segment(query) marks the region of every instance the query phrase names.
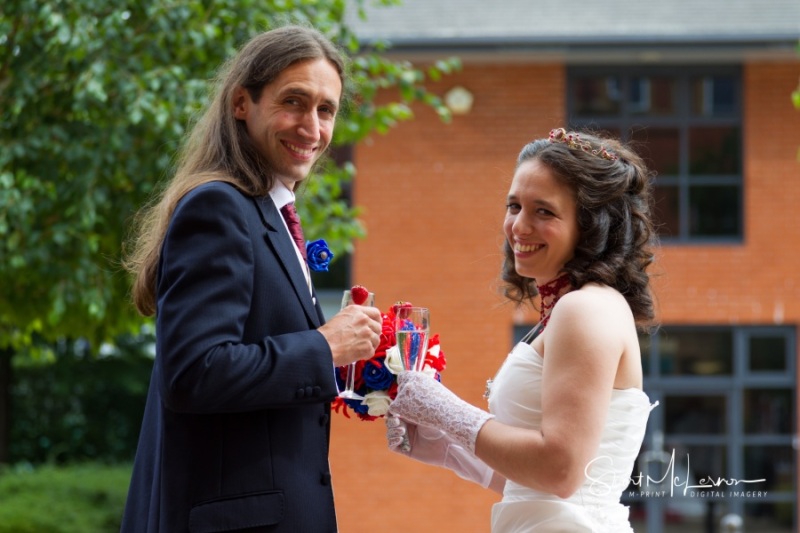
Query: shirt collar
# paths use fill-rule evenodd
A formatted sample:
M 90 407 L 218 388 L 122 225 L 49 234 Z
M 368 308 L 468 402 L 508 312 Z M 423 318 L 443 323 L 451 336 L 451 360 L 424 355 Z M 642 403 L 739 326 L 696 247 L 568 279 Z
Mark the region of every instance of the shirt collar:
M 274 203 L 279 210 L 284 206 L 295 201 L 295 194 L 280 180 L 276 179 L 275 183 L 269 193 Z

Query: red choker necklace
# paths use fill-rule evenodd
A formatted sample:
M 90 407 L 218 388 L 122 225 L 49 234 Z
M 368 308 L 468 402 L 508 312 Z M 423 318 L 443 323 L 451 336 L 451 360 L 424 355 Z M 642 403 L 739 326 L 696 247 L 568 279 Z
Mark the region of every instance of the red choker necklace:
M 541 298 L 541 318 L 540 322 L 541 326 L 540 331 L 543 330 L 549 320 L 553 308 L 558 300 L 565 294 L 573 290 L 568 273 L 564 273 L 554 279 L 542 285 L 536 287 Z

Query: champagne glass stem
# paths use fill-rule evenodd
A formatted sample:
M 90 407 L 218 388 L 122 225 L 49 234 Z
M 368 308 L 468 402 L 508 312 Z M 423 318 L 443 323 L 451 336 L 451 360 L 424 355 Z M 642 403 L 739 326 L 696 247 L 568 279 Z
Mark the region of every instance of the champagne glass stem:
M 346 391 L 352 394 L 354 390 L 355 367 L 356 363 L 350 363 L 347 370 L 346 385 Z
M 361 400 L 365 398 L 359 394 L 355 392 L 354 382 L 355 376 L 355 372 L 356 362 L 347 365 L 347 371 L 345 383 L 345 389 L 340 392 L 339 396 L 346 399 Z

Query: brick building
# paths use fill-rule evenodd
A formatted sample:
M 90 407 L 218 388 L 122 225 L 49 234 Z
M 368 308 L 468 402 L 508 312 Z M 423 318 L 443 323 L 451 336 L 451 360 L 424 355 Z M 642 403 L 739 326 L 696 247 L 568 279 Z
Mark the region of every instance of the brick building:
M 637 142 L 655 170 L 661 241 L 653 271 L 660 332 L 642 339 L 646 392 L 661 403 L 651 417 L 637 472 L 660 479 L 674 458 L 674 475 L 691 485 L 708 476 L 724 486 L 685 494 L 687 487 L 643 482 L 626 494 L 637 532 L 706 532 L 730 513 L 743 517 L 746 531 L 796 531 L 797 326 L 800 321 L 800 160 L 800 116 L 789 100 L 800 75 L 800 57 L 795 50 L 800 34 L 800 4 L 789 0 L 634 2 L 573 3 L 514 0 L 490 4 L 479 0 L 406 0 L 400 7 L 368 9 L 368 20 L 353 22 L 364 41 L 385 38 L 394 43 L 391 53 L 419 64 L 454 54 L 462 59 L 463 69 L 430 87 L 441 96 L 452 96 L 455 109 L 466 93 L 472 104 L 444 125 L 429 108 L 415 107 L 415 119 L 355 147 L 354 202 L 363 207 L 367 238 L 357 243 L 350 265 L 350 279 L 375 291 L 381 309 L 400 298 L 432 308 L 432 330 L 439 333 L 449 362 L 442 381 L 463 398 L 484 408 L 483 383 L 494 374 L 517 337 L 537 319 L 535 310 L 515 310 L 497 294 L 505 198 L 519 148 L 557 126 L 600 128 Z M 341 531 L 485 532 L 496 495 L 463 481 L 450 472 L 411 462 L 386 451 L 383 425 L 334 417 L 331 457 Z M 666 490 L 666 498 L 644 494 Z

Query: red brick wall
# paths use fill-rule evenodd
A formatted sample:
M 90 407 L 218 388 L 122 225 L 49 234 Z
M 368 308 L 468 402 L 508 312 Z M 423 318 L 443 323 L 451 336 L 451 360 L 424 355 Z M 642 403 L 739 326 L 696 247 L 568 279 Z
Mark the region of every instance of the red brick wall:
M 481 407 L 484 382 L 494 374 L 510 348 L 512 324 L 535 314 L 515 312 L 497 293 L 505 198 L 518 151 L 527 142 L 564 123 L 566 84 L 564 65 L 486 64 L 469 66 L 432 87 L 439 95 L 458 84 L 472 91 L 475 99 L 472 111 L 445 124 L 428 108 L 415 107 L 416 118 L 383 136 L 373 136 L 356 148 L 355 202 L 362 207 L 368 236 L 356 244 L 352 280 L 373 290 L 382 309 L 401 299 L 432 308 L 432 331 L 440 333 L 449 364 L 442 381 L 463 398 Z M 738 246 L 666 246 L 659 250 L 655 284 L 661 321 L 672 323 L 773 324 L 778 316 L 784 324 L 800 323 L 800 216 L 800 165 L 795 158 L 800 142 L 800 113 L 792 110 L 789 95 L 800 73 L 799 63 L 746 64 L 743 77 L 744 101 L 745 242 Z M 384 532 L 488 532 L 491 506 L 500 497 L 457 478 L 453 473 L 416 463 L 386 451 L 383 422 L 363 422 L 334 415 L 331 458 L 340 530 L 349 533 L 378 529 Z
M 727 246 L 663 246 L 659 258 L 659 277 L 655 280 L 661 320 L 668 323 L 718 324 L 797 324 L 800 319 L 800 165 L 796 157 L 800 148 L 800 112 L 793 110 L 789 95 L 797 85 L 800 69 L 796 63 L 745 64 L 743 75 L 744 104 L 743 115 L 744 206 L 745 215 L 744 243 Z

